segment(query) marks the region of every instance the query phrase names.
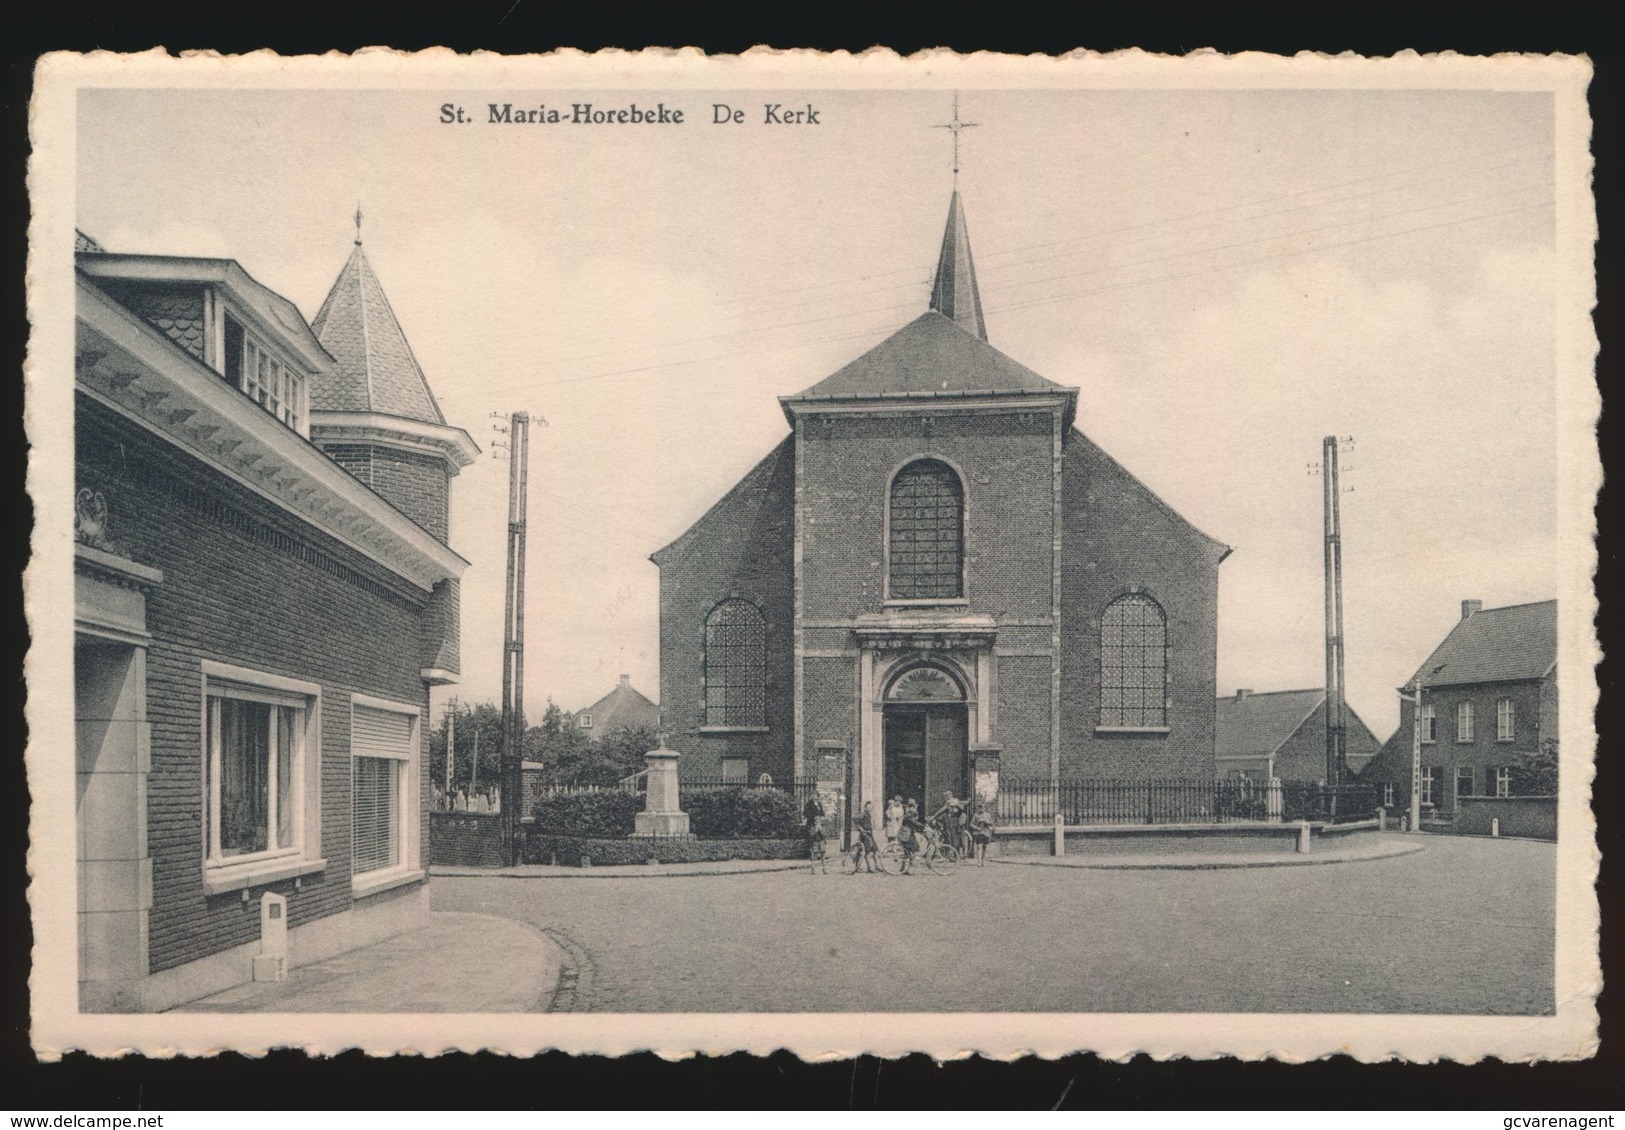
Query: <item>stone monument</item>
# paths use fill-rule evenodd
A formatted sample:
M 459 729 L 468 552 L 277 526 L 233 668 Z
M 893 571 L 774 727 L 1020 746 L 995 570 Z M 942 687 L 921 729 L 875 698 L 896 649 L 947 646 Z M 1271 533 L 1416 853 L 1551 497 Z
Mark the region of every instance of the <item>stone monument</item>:
M 681 810 L 678 777 L 679 752 L 667 748 L 662 732 L 659 747 L 646 753 L 646 797 L 645 810 L 635 815 L 634 838 L 686 838 L 690 836 L 688 815 Z

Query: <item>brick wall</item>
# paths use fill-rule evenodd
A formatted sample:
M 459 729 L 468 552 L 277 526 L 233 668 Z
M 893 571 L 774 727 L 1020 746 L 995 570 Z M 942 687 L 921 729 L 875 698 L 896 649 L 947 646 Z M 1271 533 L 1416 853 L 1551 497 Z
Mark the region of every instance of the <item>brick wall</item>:
M 430 812 L 429 857 L 432 864 L 442 866 L 485 867 L 498 868 L 502 866 L 501 816 L 497 814 L 454 812 Z
M 419 704 L 427 717 L 427 691 L 419 676 L 418 638 L 424 595 L 325 535 L 87 398 L 79 397 L 76 433 L 78 482 L 104 493 L 109 505 L 108 536 L 123 554 L 165 573 L 149 597 L 148 713 L 151 724 L 152 765 L 147 800 L 154 901 L 150 921 L 150 968 L 159 971 L 258 938 L 258 912 L 236 892 L 208 898 L 202 890 L 203 753 L 201 660 L 206 658 L 321 684 L 321 851 L 327 870 L 304 878 L 297 892 L 291 880 L 258 887 L 288 895 L 290 925 L 297 926 L 350 907 L 350 695 L 355 692 Z M 428 844 L 428 773 L 421 773 L 420 844 Z
M 1209 777 L 1215 775 L 1215 685 L 1218 558 L 1222 550 L 1202 536 L 1083 435 L 1074 431 L 1066 439 L 1063 478 L 1064 516 L 1062 599 L 1062 778 Z M 1162 735 L 1099 735 L 1100 619 L 1108 603 L 1133 585 L 1158 602 L 1166 615 L 1170 643 L 1168 659 L 1169 733 Z
M 685 754 L 679 770 L 685 777 L 717 777 L 724 757 L 748 757 L 753 778 L 766 771 L 779 780 L 793 774 L 793 521 L 794 487 L 793 442 L 788 437 L 675 543 L 660 552 L 661 711 L 670 746 Z M 739 596 L 756 604 L 764 616 L 766 635 L 766 733 L 704 733 L 703 650 L 705 616 L 720 600 Z
M 1474 773 L 1474 796 L 1493 791 L 1494 769 L 1516 765 L 1524 754 L 1538 751 L 1543 735 L 1543 682 L 1532 680 L 1520 682 L 1479 684 L 1457 687 L 1424 688 L 1424 702 L 1434 705 L 1436 741 L 1421 744 L 1422 767 L 1439 767 L 1439 784 L 1433 802 L 1443 809 L 1454 805 L 1456 768 L 1471 767 Z M 1400 710 L 1400 725 L 1379 754 L 1361 773 L 1363 783 L 1395 783 L 1396 803 L 1408 804 L 1413 733 L 1413 709 L 1408 702 Z M 1496 717 L 1497 701 L 1509 697 L 1514 703 L 1514 738 L 1509 743 L 1497 740 Z M 1457 741 L 1457 705 L 1465 700 L 1473 704 L 1474 735 L 1471 741 Z
M 450 482 L 445 463 L 441 458 L 374 444 L 320 442 L 323 451 L 358 479 L 443 543 L 448 542 Z

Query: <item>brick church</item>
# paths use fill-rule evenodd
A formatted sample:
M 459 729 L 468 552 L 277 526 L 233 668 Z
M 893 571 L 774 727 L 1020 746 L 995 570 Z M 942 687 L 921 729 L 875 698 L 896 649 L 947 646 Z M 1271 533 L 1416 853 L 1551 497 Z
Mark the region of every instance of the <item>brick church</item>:
M 928 311 L 832 375 L 781 402 L 791 433 L 683 535 L 651 557 L 660 569 L 661 703 L 672 746 L 684 752 L 684 776 L 784 780 L 845 757 L 849 796 L 857 803 L 905 794 L 935 809 L 945 791 L 991 801 L 1000 780 L 1038 784 L 1083 779 L 1210 778 L 1215 775 L 1215 669 L 1218 566 L 1231 550 L 1191 525 L 1074 426 L 1080 389 L 1051 382 L 989 345 L 962 204 L 952 195 Z

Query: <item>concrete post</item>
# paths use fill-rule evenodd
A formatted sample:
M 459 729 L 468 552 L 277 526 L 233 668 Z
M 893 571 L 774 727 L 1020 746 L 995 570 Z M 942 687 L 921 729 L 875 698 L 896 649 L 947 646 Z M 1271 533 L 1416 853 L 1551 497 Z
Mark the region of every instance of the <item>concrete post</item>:
M 690 836 L 688 815 L 681 811 L 678 772 L 679 752 L 665 748 L 663 737 L 661 746 L 646 753 L 647 783 L 645 810 L 634 817 L 635 824 L 634 837 L 651 838 L 686 838 Z
M 1054 832 L 1054 841 L 1053 854 L 1058 857 L 1065 855 L 1064 820 L 1063 813 L 1057 812 L 1053 816 Z
M 252 981 L 257 982 L 280 982 L 286 980 L 288 949 L 286 912 L 287 900 L 285 896 L 266 891 L 261 897 L 260 910 L 260 951 L 252 960 Z
M 1492 818 L 1491 823 L 1491 837 L 1499 837 L 1500 835 L 1499 818 Z
M 1301 854 L 1308 854 L 1311 850 L 1311 829 L 1308 821 L 1300 821 L 1296 851 Z
M 1379 832 L 1386 832 L 1386 808 L 1383 806 L 1378 806 L 1377 811 L 1378 828 Z

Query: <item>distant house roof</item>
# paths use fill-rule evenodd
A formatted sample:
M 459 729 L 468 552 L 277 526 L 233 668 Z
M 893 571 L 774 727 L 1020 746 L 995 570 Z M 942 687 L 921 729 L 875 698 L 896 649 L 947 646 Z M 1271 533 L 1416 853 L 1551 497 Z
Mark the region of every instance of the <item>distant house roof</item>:
M 629 676 L 623 673 L 617 686 L 587 708 L 574 714 L 578 727 L 584 717 L 590 718 L 590 728 L 601 732 L 621 727 L 634 728 L 642 726 L 653 728 L 659 724 L 659 706 L 630 685 Z
M 1272 756 L 1309 718 L 1326 698 L 1323 688 L 1307 689 L 1225 696 L 1217 699 L 1216 752 L 1218 757 Z
M 1450 632 L 1410 679 L 1407 686 L 1419 680 L 1428 687 L 1541 678 L 1551 671 L 1556 662 L 1556 600 L 1472 612 L 1457 622 Z
M 447 423 L 378 280 L 364 254 L 359 239 L 311 325 L 322 344 L 338 362 L 336 371 L 311 389 L 312 409 L 323 411 L 376 413 L 436 424 Z

